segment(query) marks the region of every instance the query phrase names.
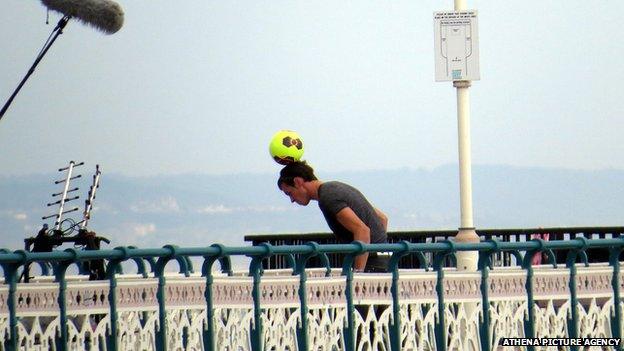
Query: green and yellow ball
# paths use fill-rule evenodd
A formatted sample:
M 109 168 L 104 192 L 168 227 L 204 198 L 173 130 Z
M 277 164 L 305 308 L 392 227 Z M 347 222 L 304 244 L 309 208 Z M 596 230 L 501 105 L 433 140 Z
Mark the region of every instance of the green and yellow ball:
M 300 136 L 296 132 L 289 130 L 280 130 L 272 136 L 269 147 L 269 151 L 272 158 L 279 164 L 283 165 L 300 160 L 304 152 L 303 142 Z

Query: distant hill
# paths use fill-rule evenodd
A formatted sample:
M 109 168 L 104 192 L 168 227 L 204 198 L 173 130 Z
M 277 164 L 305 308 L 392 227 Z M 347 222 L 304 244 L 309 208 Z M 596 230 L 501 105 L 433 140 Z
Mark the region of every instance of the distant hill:
M 275 174 L 189 175 L 138 177 L 103 174 L 89 228 L 112 239 L 111 247 L 122 245 L 136 245 L 142 247 L 155 247 L 170 243 L 185 246 L 209 245 L 218 242 L 230 245 L 244 245 L 243 236 L 248 234 L 271 233 L 328 232 L 327 227 L 315 203 L 305 208 L 294 205 L 277 190 Z M 473 166 L 473 192 L 475 224 L 478 228 L 511 228 L 549 226 L 600 226 L 623 225 L 624 201 L 624 170 L 589 171 L 501 166 Z M 322 180 L 343 180 L 361 189 L 371 202 L 390 216 L 390 230 L 453 229 L 459 227 L 458 169 L 450 165 L 428 170 L 405 169 L 318 174 Z M 60 185 L 52 184 L 59 174 L 0 177 L 0 234 L 3 239 L 2 247 L 13 249 L 22 248 L 25 237 L 34 235 L 43 222 L 41 216 L 55 212 L 57 208 L 46 208 L 45 204 L 51 201 L 51 194 L 62 189 Z M 74 184 L 80 187 L 80 200 L 73 202 L 82 210 L 87 190 L 90 184 L 90 175 L 85 174 L 85 178 Z

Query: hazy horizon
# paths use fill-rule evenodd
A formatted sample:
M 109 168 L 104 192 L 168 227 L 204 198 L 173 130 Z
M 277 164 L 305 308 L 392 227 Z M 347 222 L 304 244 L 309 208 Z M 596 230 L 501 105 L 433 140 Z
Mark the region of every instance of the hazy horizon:
M 316 204 L 303 207 L 292 204 L 276 187 L 274 174 L 217 176 L 205 175 L 179 176 L 172 175 L 144 177 L 120 176 L 103 172 L 89 228 L 112 240 L 112 247 L 122 245 L 137 245 L 141 247 L 157 247 L 172 243 L 184 246 L 202 246 L 217 243 L 237 246 L 246 245 L 242 238 L 249 234 L 330 232 Z M 622 226 L 621 214 L 624 210 L 624 189 L 615 185 L 624 183 L 624 170 L 591 171 L 556 169 L 547 170 L 505 166 L 476 166 L 473 172 L 473 200 L 474 224 L 481 229 L 593 226 Z M 340 180 L 358 187 L 372 203 L 389 215 L 389 230 L 451 230 L 459 227 L 458 175 L 455 166 L 446 166 L 430 170 L 391 170 L 336 172 L 320 174 L 322 180 Z M 40 217 L 57 212 L 57 207 L 46 208 L 52 193 L 60 190 L 63 184 L 53 185 L 55 172 L 38 176 L 0 177 L 0 220 L 4 224 L 0 234 L 4 239 L 3 247 L 22 248 L 24 238 L 34 236 L 44 222 Z M 79 200 L 71 202 L 67 207 L 77 206 L 82 210 L 86 193 L 91 182 L 90 173 L 85 171 L 82 179 L 72 182 L 72 186 L 80 186 Z M 68 216 L 78 220 L 79 211 Z

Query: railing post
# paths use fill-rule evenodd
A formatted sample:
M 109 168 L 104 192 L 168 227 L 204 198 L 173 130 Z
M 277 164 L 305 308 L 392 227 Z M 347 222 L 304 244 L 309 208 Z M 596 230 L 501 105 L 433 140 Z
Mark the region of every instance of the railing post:
M 358 248 L 355 252 L 345 255 L 342 268 L 342 275 L 346 277 L 346 290 L 345 294 L 347 305 L 347 326 L 345 326 L 343 333 L 345 341 L 345 349 L 348 351 L 356 351 L 355 318 L 355 308 L 353 300 L 353 272 L 352 267 L 355 257 L 365 252 L 365 247 L 363 243 L 359 241 L 354 241 L 350 244 L 358 245 Z
M 313 257 L 317 256 L 319 253 L 319 245 L 315 242 L 310 242 L 306 244 L 311 247 L 312 252 L 300 256 L 296 266 L 295 273 L 299 275 L 299 289 L 298 293 L 300 302 L 300 308 L 301 322 L 296 331 L 297 333 L 297 342 L 299 350 L 309 350 L 308 325 L 308 312 L 306 288 L 306 283 L 307 277 L 305 269 L 308 260 Z
M 622 340 L 622 311 L 620 303 L 621 299 L 620 286 L 620 266 L 619 257 L 622 252 L 622 245 L 617 247 L 612 247 L 610 250 L 609 262 L 613 269 L 612 283 L 613 293 L 613 312 L 611 316 L 611 329 L 612 337 L 618 339 Z M 620 344 L 617 349 L 618 351 L 624 350 L 624 347 Z M 623 240 L 624 236 L 619 238 Z
M 588 266 L 587 256 L 585 251 L 588 246 L 587 238 L 579 237 L 571 240 L 581 241 L 584 245 L 578 249 L 570 249 L 566 258 L 566 265 L 570 272 L 569 280 L 570 300 L 570 312 L 571 318 L 567 320 L 568 337 L 573 339 L 579 337 L 578 318 L 578 304 L 576 280 L 577 271 L 576 266 L 576 260 L 579 255 L 579 253 L 586 266 Z M 575 345 L 570 345 L 570 351 L 577 351 L 579 348 Z
M 445 311 L 444 288 L 444 278 L 443 263 L 446 257 L 456 252 L 455 246 L 453 242 L 446 240 L 443 242 L 449 245 L 449 249 L 434 256 L 434 268 L 437 273 L 436 291 L 438 296 L 438 318 L 435 325 L 436 345 L 436 350 L 443 351 L 447 351 L 447 341 L 446 324 Z
M 3 269 L 5 278 L 5 282 L 9 284 L 7 303 L 9 314 L 9 334 L 8 338 L 5 342 L 5 348 L 9 350 L 17 350 L 18 340 L 18 331 L 17 324 L 16 305 L 15 296 L 17 288 L 17 270 L 19 266 L 15 264 L 3 265 Z
M 526 250 L 524 257 L 521 262 L 522 264 L 522 268 L 526 270 L 527 273 L 525 286 L 527 293 L 527 317 L 524 321 L 524 326 L 525 338 L 531 339 L 536 337 L 535 328 L 535 305 L 533 287 L 533 281 L 534 273 L 532 265 L 532 258 L 537 253 L 541 254 L 544 246 L 544 240 L 538 238 L 530 240 L 539 244 L 538 248 L 531 250 Z M 527 351 L 534 351 L 535 347 L 532 345 L 527 345 Z M 554 267 L 556 268 L 556 262 L 553 262 Z
M 409 243 L 403 240 L 400 244 L 404 247 L 399 251 L 393 253 L 388 264 L 388 268 L 392 273 L 392 282 L 391 289 L 393 312 L 393 318 L 390 324 L 389 329 L 391 349 L 393 351 L 401 351 L 401 322 L 400 309 L 399 288 L 398 284 L 399 280 L 399 271 L 398 266 L 401 258 L 409 254 Z
M 116 291 L 117 283 L 116 274 L 121 262 L 126 260 L 128 257 L 128 252 L 126 247 L 118 247 L 114 249 L 123 252 L 123 258 L 109 260 L 106 270 L 106 275 L 109 281 L 109 295 L 108 293 L 109 309 L 110 333 L 106 338 L 107 349 L 114 350 L 119 350 L 119 336 L 117 304 L 117 296 Z M 139 265 L 139 271 L 141 268 Z
M 160 351 L 166 351 L 168 347 L 167 342 L 167 331 L 166 308 L 166 294 L 165 290 L 166 284 L 166 279 L 164 274 L 165 270 L 165 267 L 170 260 L 177 257 L 177 247 L 172 245 L 165 245 L 163 248 L 169 249 L 171 253 L 167 256 L 161 257 L 157 260 L 156 265 L 155 274 L 158 279 L 158 284 L 157 297 L 159 308 L 159 328 L 156 332 L 155 339 L 156 337 L 156 349 Z
M 252 295 L 254 303 L 254 324 L 251 331 L 251 347 L 253 351 L 262 351 L 264 348 L 263 341 L 263 334 L 262 315 L 260 295 L 260 288 L 262 265 L 262 260 L 272 255 L 272 245 L 264 243 L 258 246 L 265 248 L 265 253 L 253 257 L 250 264 L 250 270 L 249 274 L 253 277 L 253 282 Z
M 5 281 L 9 286 L 7 300 L 7 305 L 9 313 L 9 335 L 7 340 L 5 340 L 4 348 L 8 350 L 17 350 L 19 337 L 18 335 L 16 303 L 15 296 L 17 288 L 17 279 L 18 281 L 17 271 L 20 265 L 24 264 L 27 260 L 27 252 L 19 250 L 14 253 L 20 253 L 23 257 L 22 262 L 6 264 L 2 264 L 2 268 L 4 272 Z M 11 253 L 7 250 L 2 248 L 1 253 Z
M 494 245 L 494 249 L 485 251 L 480 251 L 479 254 L 478 268 L 481 272 L 481 284 L 480 288 L 482 297 L 482 317 L 480 321 L 479 331 L 480 335 L 481 349 L 483 351 L 489 351 L 492 347 L 492 343 L 490 329 L 491 318 L 490 317 L 489 286 L 489 270 L 492 269 L 492 261 L 491 256 L 501 251 L 498 248 L 498 243 L 495 239 L 486 241 Z
M 204 256 L 204 262 L 202 268 L 202 273 L 206 279 L 205 293 L 204 294 L 206 301 L 206 325 L 202 334 L 204 346 L 204 349 L 210 351 L 216 351 L 215 345 L 214 312 L 212 288 L 213 283 L 212 268 L 215 261 L 223 259 L 225 252 L 225 247 L 220 244 L 215 244 L 210 246 L 216 248 L 220 251 L 216 255 Z M 229 270 L 229 267 L 225 268 Z
M 77 253 L 75 249 L 66 249 L 65 252 L 71 252 L 75 258 L 69 260 L 65 260 L 58 263 L 55 268 L 55 278 L 59 285 L 59 294 L 58 298 L 59 310 L 59 322 L 60 334 L 58 340 L 56 338 L 57 350 L 65 351 L 69 349 L 68 344 L 69 339 L 68 335 L 67 316 L 66 295 L 67 283 L 65 277 L 67 268 L 72 264 L 76 262 Z

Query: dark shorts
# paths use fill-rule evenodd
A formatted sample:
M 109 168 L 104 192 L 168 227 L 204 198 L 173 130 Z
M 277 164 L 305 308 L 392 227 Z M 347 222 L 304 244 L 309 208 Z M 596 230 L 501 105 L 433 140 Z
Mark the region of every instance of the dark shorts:
M 388 265 L 390 257 L 389 255 L 380 255 L 376 253 L 369 253 L 364 272 L 373 273 L 382 273 L 388 271 Z

